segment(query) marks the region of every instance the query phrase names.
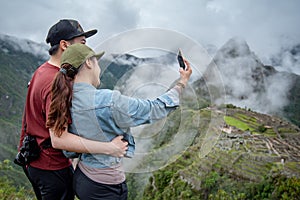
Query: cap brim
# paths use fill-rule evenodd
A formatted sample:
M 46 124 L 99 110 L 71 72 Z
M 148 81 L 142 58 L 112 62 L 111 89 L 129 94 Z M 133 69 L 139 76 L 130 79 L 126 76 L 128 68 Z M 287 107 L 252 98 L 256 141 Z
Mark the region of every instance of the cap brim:
M 93 30 L 91 30 L 80 34 L 76 35 L 71 38 L 72 39 L 76 37 L 85 36 L 85 38 L 91 37 L 92 36 L 96 34 L 97 32 L 97 30 L 95 29 Z
M 93 30 L 91 30 L 83 33 L 82 35 L 83 35 L 87 38 L 92 36 L 96 34 L 97 32 L 97 30 L 95 29 Z
M 95 55 L 94 55 L 97 59 L 98 60 L 106 53 L 104 51 L 99 53 Z

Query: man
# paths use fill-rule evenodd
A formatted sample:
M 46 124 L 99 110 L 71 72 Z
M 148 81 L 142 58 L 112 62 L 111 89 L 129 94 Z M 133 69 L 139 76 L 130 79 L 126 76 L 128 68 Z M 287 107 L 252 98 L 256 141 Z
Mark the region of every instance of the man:
M 88 140 L 67 132 L 66 130 L 60 137 L 48 130 L 45 125 L 47 119 L 51 98 L 51 85 L 55 75 L 59 70 L 61 56 L 63 51 L 72 44 L 77 43 L 85 44 L 87 38 L 97 33 L 97 30 L 92 30 L 85 32 L 76 20 L 64 19 L 52 26 L 49 30 L 46 40 L 52 47 L 49 49 L 50 59 L 39 67 L 35 72 L 29 84 L 22 124 L 22 128 L 19 148 L 21 147 L 25 136 L 29 135 L 35 138 L 40 149 L 40 154 L 38 158 L 30 162 L 25 172 L 32 184 L 38 199 L 48 200 L 59 199 L 74 199 L 74 194 L 72 188 L 72 183 L 73 169 L 70 160 L 63 155 L 61 149 L 81 153 L 100 153 L 119 157 L 123 157 L 124 153 L 127 148 L 127 142 L 123 142 L 121 137 L 115 138 L 112 142 L 104 143 Z

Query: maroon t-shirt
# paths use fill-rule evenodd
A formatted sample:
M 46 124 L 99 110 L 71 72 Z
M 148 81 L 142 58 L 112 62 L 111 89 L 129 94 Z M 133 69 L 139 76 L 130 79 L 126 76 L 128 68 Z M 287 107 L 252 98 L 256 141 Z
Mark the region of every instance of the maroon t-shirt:
M 51 98 L 51 88 L 52 82 L 56 74 L 59 70 L 59 68 L 46 62 L 39 67 L 35 72 L 30 82 L 27 95 L 25 107 L 26 118 L 27 128 L 27 133 L 30 135 L 35 136 L 39 145 L 46 140 L 50 138 L 49 130 L 45 126 L 50 106 Z M 56 170 L 65 168 L 71 165 L 70 160 L 63 155 L 62 151 L 51 147 L 44 149 L 42 148 L 40 156 L 37 160 L 31 162 L 30 165 L 37 168 L 47 170 Z M 20 141 L 21 146 L 24 136 L 24 118 L 22 124 L 22 129 Z

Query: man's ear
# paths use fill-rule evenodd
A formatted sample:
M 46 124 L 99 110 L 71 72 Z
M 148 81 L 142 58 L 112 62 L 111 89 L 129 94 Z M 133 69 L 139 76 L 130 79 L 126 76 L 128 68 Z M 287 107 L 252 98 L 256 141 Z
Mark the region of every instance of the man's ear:
M 62 51 L 66 50 L 66 49 L 70 44 L 65 40 L 61 40 L 60 43 L 60 47 L 62 50 Z

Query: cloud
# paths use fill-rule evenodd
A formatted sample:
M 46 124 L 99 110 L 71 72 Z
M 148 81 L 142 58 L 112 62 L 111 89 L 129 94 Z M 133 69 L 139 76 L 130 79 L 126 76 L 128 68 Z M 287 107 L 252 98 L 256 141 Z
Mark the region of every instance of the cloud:
M 2 1 L 0 16 L 1 18 L 1 31 L 2 33 L 33 40 L 37 42 L 44 42 L 48 31 L 51 26 L 63 18 L 71 19 L 75 19 L 79 21 L 84 29 L 87 30 L 96 28 L 99 32 L 92 40 L 96 41 L 94 38 L 101 40 L 119 32 L 135 28 L 138 17 L 138 13 L 133 6 L 128 6 L 126 1 L 107 0 L 99 2 L 100 1 L 92 0 L 88 2 L 78 1 L 61 1 L 57 0 L 49 1 L 38 1 L 34 0 L 29 2 L 17 1 Z
M 223 0 L 190 0 L 186 1 L 174 0 L 163 0 L 165 1 L 154 0 L 150 2 L 143 0 L 138 1 L 130 0 L 119 1 L 113 0 L 104 0 L 100 2 L 96 0 L 91 0 L 87 2 L 79 1 L 61 1 L 57 0 L 49 1 L 40 1 L 36 0 L 28 1 L 11 1 L 5 0 L 1 2 L 1 32 L 11 35 L 34 40 L 38 42 L 44 42 L 48 30 L 50 26 L 62 18 L 74 18 L 79 20 L 85 30 L 96 28 L 100 31 L 95 37 L 90 38 L 88 42 L 93 46 L 115 34 L 137 28 L 151 27 L 164 28 L 182 33 L 193 39 L 203 45 L 213 44 L 220 48 L 230 37 L 239 36 L 245 38 L 252 50 L 256 52 L 261 59 L 265 62 L 269 62 L 269 56 L 280 50 L 281 46 L 287 43 L 300 43 L 300 28 L 298 24 L 300 17 L 298 10 L 300 6 L 300 1 L 294 0 L 286 1 L 274 0 L 276 1 L 267 0 L 263 1 L 257 0 L 243 0 L 245 1 L 233 0 L 229 1 Z
M 174 1 L 168 0 L 160 4 L 161 1 L 155 1 L 150 5 L 143 7 L 144 1 L 135 1 L 135 5 L 140 8 L 140 15 L 139 26 L 152 26 L 165 27 L 183 33 L 201 43 L 202 45 L 213 44 L 220 47 L 230 38 L 237 36 L 245 38 L 251 47 L 259 56 L 264 62 L 269 62 L 269 56 L 279 50 L 282 45 L 288 42 L 292 43 L 296 43 L 300 41 L 299 36 L 300 30 L 296 25 L 300 18 L 299 12 L 297 10 L 300 5 L 300 1 L 249 1 L 251 0 L 241 1 L 236 0 L 228 1 L 224 0 L 212 1 Z
M 274 56 L 272 60 L 272 65 L 276 67 L 277 70 L 281 71 L 285 71 L 300 75 L 300 44 L 298 44 L 294 46 L 289 46 L 287 49 L 283 48 L 282 51 L 275 55 Z
M 216 64 L 222 77 L 223 86 L 226 91 L 226 103 L 231 103 L 243 108 L 251 108 L 251 109 L 262 113 L 275 114 L 284 113 L 283 108 L 289 104 L 289 94 L 291 89 L 294 85 L 295 78 L 296 76 L 289 73 L 275 71 L 274 68 L 264 66 L 263 64 L 251 50 L 246 42 L 240 38 L 232 38 L 219 50 L 214 58 L 214 62 L 210 65 Z M 216 81 L 209 66 L 206 75 L 205 73 L 206 80 L 212 82 Z

